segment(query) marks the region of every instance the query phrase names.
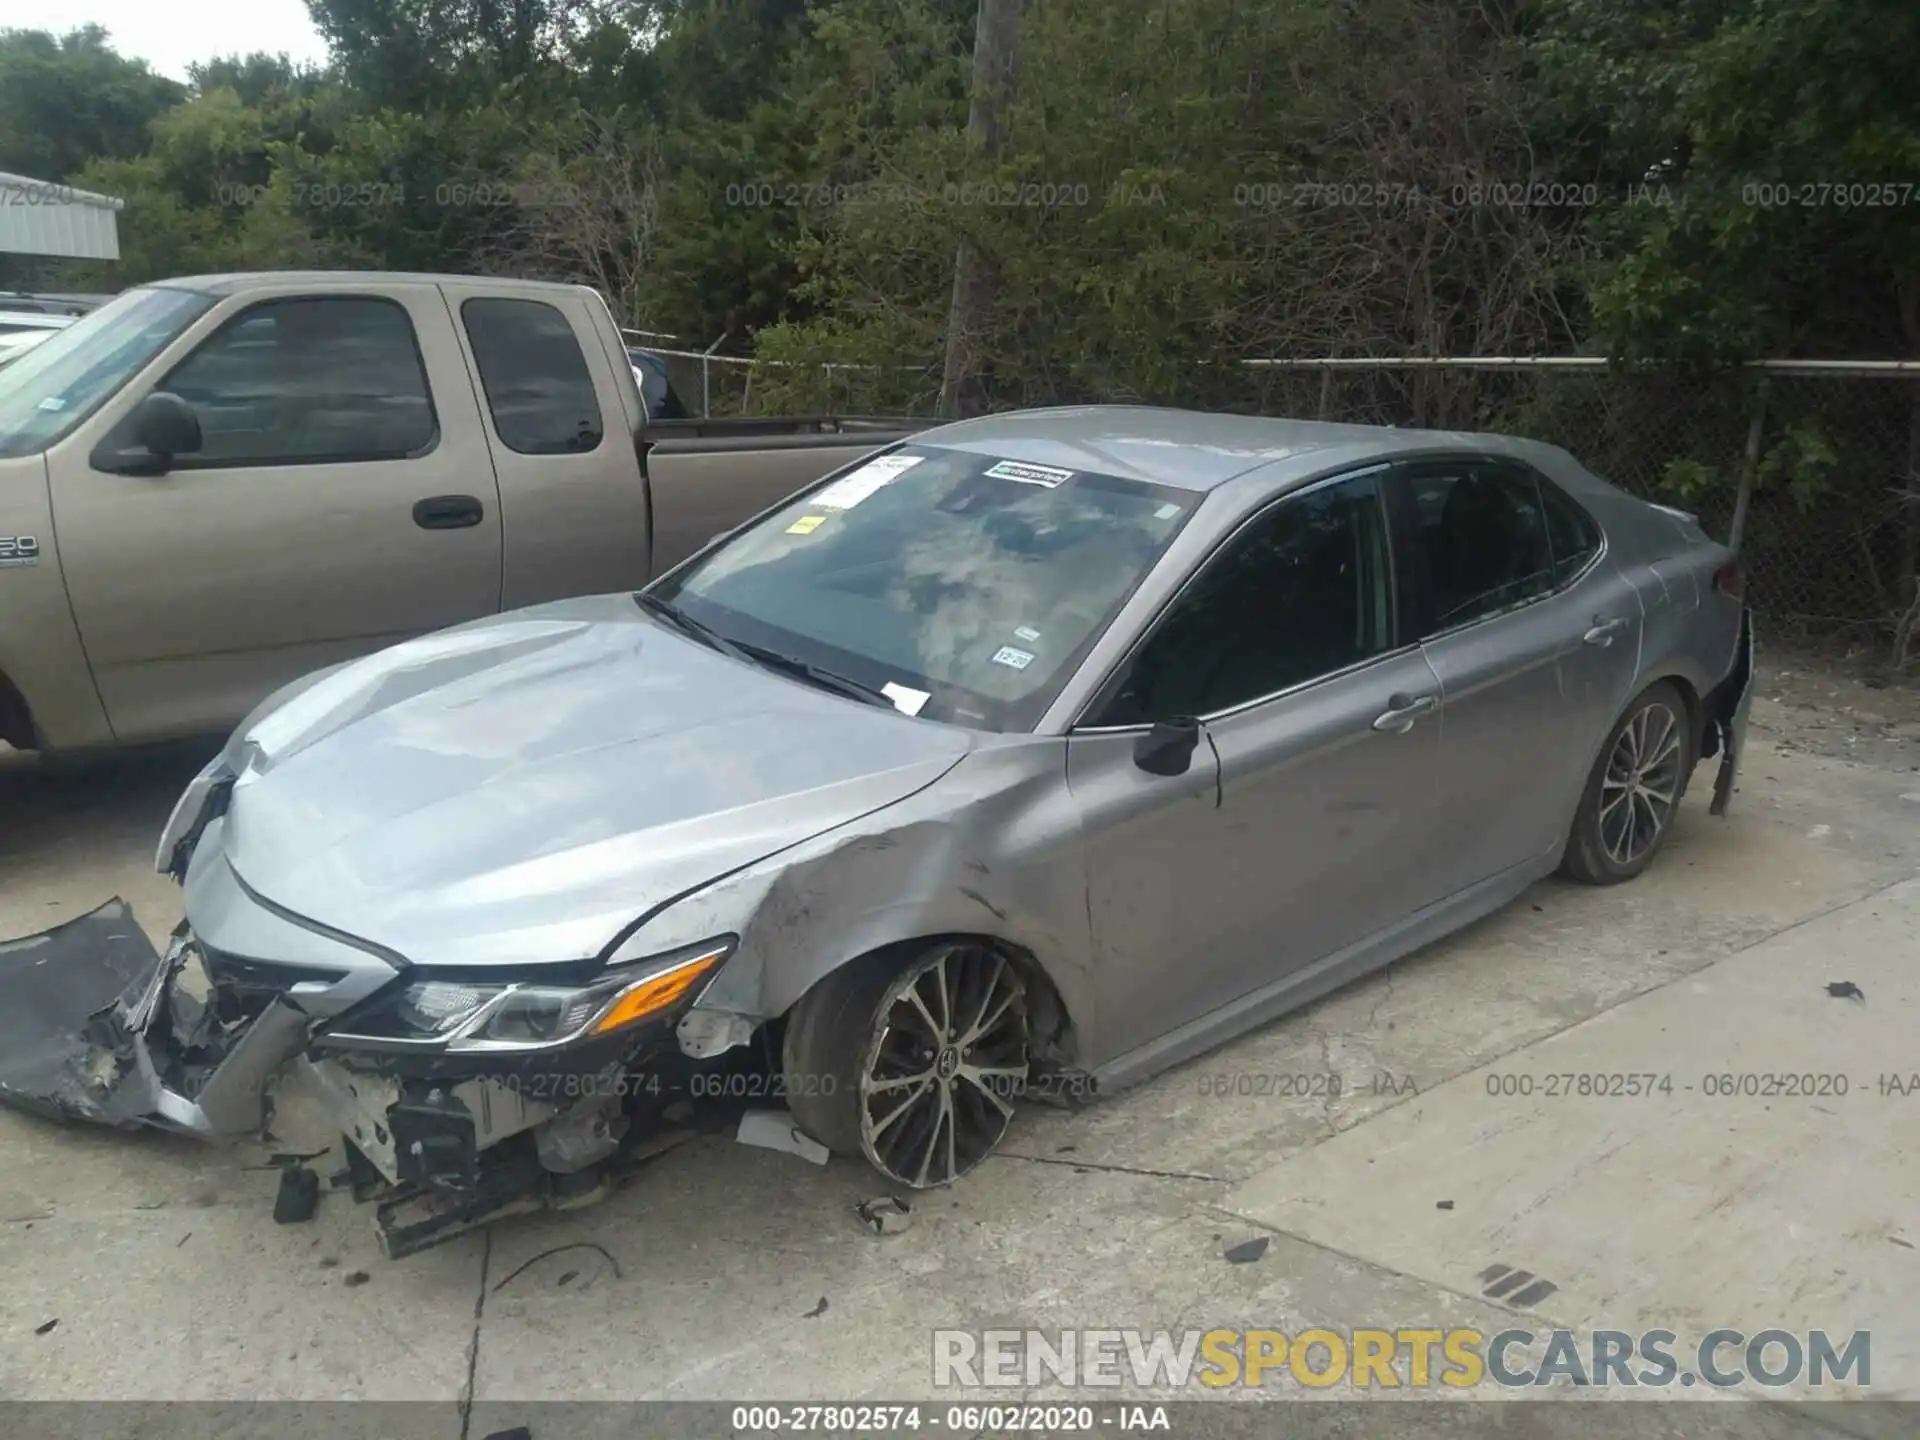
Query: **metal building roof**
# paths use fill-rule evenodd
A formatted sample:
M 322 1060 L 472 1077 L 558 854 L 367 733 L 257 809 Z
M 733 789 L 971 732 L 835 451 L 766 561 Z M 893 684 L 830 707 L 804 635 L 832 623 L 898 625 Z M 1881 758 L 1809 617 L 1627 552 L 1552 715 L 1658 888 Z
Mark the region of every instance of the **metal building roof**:
M 124 200 L 77 189 L 68 185 L 0 172 L 0 253 L 101 260 L 118 260 L 117 212 L 124 207 Z

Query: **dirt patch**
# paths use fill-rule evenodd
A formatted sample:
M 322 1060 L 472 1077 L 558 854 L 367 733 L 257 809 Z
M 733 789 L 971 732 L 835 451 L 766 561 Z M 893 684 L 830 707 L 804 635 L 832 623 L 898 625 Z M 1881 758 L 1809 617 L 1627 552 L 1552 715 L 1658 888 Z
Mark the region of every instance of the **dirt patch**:
M 1755 732 L 1782 749 L 1847 760 L 1880 769 L 1920 772 L 1920 676 L 1899 680 L 1864 672 L 1859 666 L 1802 652 L 1784 650 L 1756 656 L 1757 676 L 1750 724 Z

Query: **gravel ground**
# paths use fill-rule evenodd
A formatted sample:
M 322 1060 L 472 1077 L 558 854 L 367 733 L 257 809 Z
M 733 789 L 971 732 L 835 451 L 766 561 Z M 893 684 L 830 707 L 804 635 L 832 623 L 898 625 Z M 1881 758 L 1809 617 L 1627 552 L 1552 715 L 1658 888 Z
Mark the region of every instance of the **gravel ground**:
M 1920 771 L 1920 677 L 1895 682 L 1865 674 L 1858 666 L 1814 654 L 1784 651 L 1756 656 L 1757 679 L 1750 725 L 1780 749 L 1850 761 L 1886 770 Z

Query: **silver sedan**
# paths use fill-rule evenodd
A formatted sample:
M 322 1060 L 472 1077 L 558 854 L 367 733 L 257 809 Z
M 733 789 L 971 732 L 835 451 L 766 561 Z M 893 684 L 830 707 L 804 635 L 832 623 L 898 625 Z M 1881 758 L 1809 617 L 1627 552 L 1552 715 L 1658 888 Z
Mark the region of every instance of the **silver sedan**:
M 140 955 L 114 912 L 52 934 L 74 960 L 120 947 L 88 997 L 36 995 L 35 1033 L 79 1034 L 63 1057 L 0 1055 L 0 1087 L 70 1115 L 220 1134 L 256 1127 L 271 1073 L 294 1064 L 327 1096 L 367 1186 L 449 1197 L 442 1212 L 465 1223 L 491 1203 L 587 1186 L 665 1100 L 770 1055 L 760 1074 L 807 1135 L 911 1188 L 953 1182 L 995 1149 L 1021 1097 L 1073 1098 L 1118 1090 L 1332 990 L 1494 910 L 1555 869 L 1594 885 L 1630 880 L 1657 855 L 1699 759 L 1720 756 L 1714 810 L 1725 806 L 1743 733 L 1752 638 L 1736 559 L 1686 515 L 1626 496 L 1558 449 L 1526 440 L 1094 406 L 999 415 L 936 429 L 830 477 L 714 543 L 643 593 L 556 603 L 453 629 L 311 677 L 267 702 L 182 798 L 158 857 L 184 883 L 187 920 L 165 956 Z

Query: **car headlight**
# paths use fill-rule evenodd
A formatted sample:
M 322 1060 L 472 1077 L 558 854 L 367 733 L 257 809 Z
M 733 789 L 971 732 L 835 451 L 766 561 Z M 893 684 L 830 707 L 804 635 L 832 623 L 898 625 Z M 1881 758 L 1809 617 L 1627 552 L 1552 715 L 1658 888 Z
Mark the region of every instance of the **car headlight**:
M 415 980 L 378 995 L 314 1037 L 316 1045 L 335 1048 L 443 1049 L 452 1052 L 526 1052 L 552 1049 L 608 1035 L 676 1012 L 734 950 L 733 936 L 620 967 L 579 985 L 434 979 Z

